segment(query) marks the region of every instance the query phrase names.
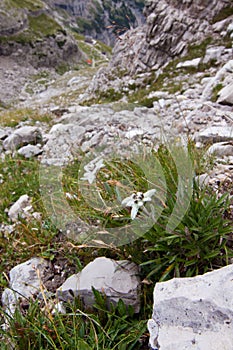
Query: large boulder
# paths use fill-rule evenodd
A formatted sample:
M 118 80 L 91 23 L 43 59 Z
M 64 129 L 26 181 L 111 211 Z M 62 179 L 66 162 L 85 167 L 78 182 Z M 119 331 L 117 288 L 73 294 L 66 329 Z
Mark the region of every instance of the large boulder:
M 157 283 L 154 290 L 154 302 L 152 319 L 148 321 L 148 326 L 150 333 L 150 345 L 152 349 L 169 350 L 191 350 L 201 350 L 232 349 L 233 337 L 233 264 L 221 269 L 198 276 L 190 278 L 175 278 L 169 281 Z
M 42 135 L 40 129 L 36 127 L 32 126 L 24 126 L 17 129 L 11 134 L 3 141 L 3 146 L 5 150 L 10 150 L 12 151 L 28 144 L 36 144 L 42 141 Z
M 227 141 L 232 141 L 233 139 L 233 129 L 231 125 L 228 125 L 224 126 L 211 126 L 205 129 L 204 129 L 195 135 L 195 140 L 204 143 L 208 144 L 213 143 Z
M 104 257 L 100 257 L 88 264 L 80 273 L 70 276 L 57 291 L 58 298 L 66 301 L 73 298 L 73 296 L 80 296 L 87 307 L 91 307 L 94 303 L 94 298 L 92 288 L 93 287 L 100 292 L 105 294 L 107 298 L 107 302 L 116 304 L 121 298 L 127 306 L 131 305 L 134 308 L 135 312 L 139 312 L 140 308 L 140 285 L 139 270 L 136 264 L 126 260 L 116 261 Z

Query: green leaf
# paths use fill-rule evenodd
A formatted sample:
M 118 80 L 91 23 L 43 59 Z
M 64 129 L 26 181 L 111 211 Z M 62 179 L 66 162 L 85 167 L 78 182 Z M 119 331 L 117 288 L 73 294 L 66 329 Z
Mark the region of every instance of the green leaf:
M 122 299 L 120 299 L 117 304 L 117 309 L 119 313 L 120 316 L 122 317 L 126 315 L 127 311 L 126 307 Z
M 88 344 L 88 343 L 83 340 L 78 340 L 77 344 L 77 348 L 75 349 L 80 350 L 91 350 L 91 348 Z
M 102 308 L 102 309 L 106 309 L 106 299 L 102 293 L 101 293 L 93 287 L 92 288 L 92 292 L 93 292 L 96 304 Z

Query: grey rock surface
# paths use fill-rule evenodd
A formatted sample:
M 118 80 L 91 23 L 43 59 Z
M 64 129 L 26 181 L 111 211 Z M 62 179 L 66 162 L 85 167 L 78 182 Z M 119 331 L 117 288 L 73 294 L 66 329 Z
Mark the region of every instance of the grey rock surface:
M 9 288 L 5 289 L 2 295 L 2 304 L 5 309 L 9 314 L 13 314 L 17 304 L 17 301 L 21 298 L 31 298 L 39 293 L 40 289 L 41 283 L 46 274 L 48 274 L 50 264 L 47 260 L 40 258 L 35 257 L 25 262 L 18 265 L 11 269 L 9 274 L 10 280 Z
M 233 123 L 230 127 L 230 125 L 225 127 L 223 126 L 212 126 L 205 129 L 198 133 L 196 137 L 196 141 L 199 141 L 205 143 L 214 143 L 224 141 L 228 141 L 233 140 Z
M 36 145 L 27 145 L 22 147 L 16 152 L 21 155 L 25 157 L 26 158 L 30 158 L 38 155 L 42 153 L 42 149 Z
M 92 0 L 85 1 L 81 0 L 50 0 L 50 4 L 54 4 L 56 9 L 61 9 L 67 11 L 66 16 L 70 14 L 73 26 L 81 25 L 82 21 L 86 21 L 89 25 L 84 26 L 82 31 L 85 36 L 86 42 L 91 42 L 94 38 L 102 41 L 109 45 L 113 45 L 116 39 L 119 34 L 113 32 L 114 29 L 119 31 L 124 33 L 125 29 L 122 25 L 122 21 L 126 28 L 135 27 L 141 24 L 145 21 L 143 14 L 143 3 L 134 0 L 125 2 L 121 0 L 116 0 L 112 2 L 107 2 L 103 0 L 99 0 L 98 3 Z
M 233 67 L 233 60 L 231 59 L 229 59 L 225 64 L 218 69 L 215 75 L 209 81 L 204 88 L 202 92 L 202 98 L 203 100 L 210 99 L 212 95 L 214 88 L 220 84 L 224 84 L 224 81 L 229 79 L 229 75 L 231 77 L 231 81 L 232 83 Z
M 208 152 L 209 154 L 213 154 L 219 157 L 229 156 L 233 156 L 233 142 L 224 142 L 220 143 L 216 143 L 209 147 Z
M 89 107 L 78 107 L 76 113 L 70 113 L 63 116 L 60 120 L 60 122 L 52 127 L 48 136 L 48 141 L 43 148 L 42 164 L 51 164 L 59 166 L 65 164 L 74 158 L 80 147 L 83 152 L 87 153 L 96 147 L 105 146 L 107 153 L 114 151 L 123 154 L 131 150 L 138 138 L 139 143 L 143 142 L 152 144 L 161 139 L 161 134 L 165 128 L 168 133 L 174 131 L 176 136 L 176 131 L 170 129 L 171 119 L 167 121 L 167 126 L 165 126 L 162 117 L 147 108 L 137 108 L 133 111 L 124 111 L 116 112 L 109 106 L 93 106 Z M 141 131 L 135 132 L 136 129 Z
M 232 349 L 233 339 L 233 290 L 232 286 L 233 274 L 233 265 L 229 265 L 221 269 L 198 276 L 190 278 L 175 278 L 169 281 L 157 283 L 154 290 L 154 306 L 152 318 L 148 323 L 148 327 L 151 335 L 150 342 L 152 349 L 168 350 L 180 349 L 178 350 L 201 350 Z
M 232 106 L 233 104 L 233 83 L 230 84 L 226 86 L 221 90 L 220 90 L 219 94 L 219 98 L 218 98 L 217 102 L 223 104 L 228 104 Z
M 4 128 L 0 128 L 0 140 L 4 140 L 8 135 L 8 133 Z
M 214 61 L 218 62 L 222 60 L 222 56 L 223 56 L 226 49 L 224 46 L 214 46 L 207 48 L 203 61 L 204 64 L 209 63 Z
M 25 210 L 27 213 L 27 209 L 31 209 L 31 201 L 28 195 L 25 194 L 25 195 L 20 196 L 20 197 L 10 208 L 8 212 L 8 215 L 11 220 L 11 221 L 15 222 L 18 220 L 19 216 L 24 217 Z
M 36 127 L 32 126 L 24 126 L 17 129 L 11 134 L 3 141 L 3 146 L 5 150 L 9 150 L 13 151 L 20 147 L 21 147 L 28 144 L 36 144 L 41 141 L 42 141 L 42 135 L 40 129 Z
M 57 291 L 58 298 L 64 300 L 68 300 L 73 298 L 72 294 L 76 296 L 80 296 L 84 302 L 84 304 L 88 307 L 92 306 L 94 302 L 94 298 L 92 290 L 92 287 L 106 295 L 108 304 L 111 302 L 116 304 L 121 298 L 128 307 L 130 305 L 134 308 L 135 312 L 139 312 L 140 308 L 140 285 L 139 270 L 136 264 L 130 262 L 125 260 L 117 261 L 103 257 L 99 257 L 89 264 L 79 273 L 71 276 L 65 282 Z
M 86 130 L 82 126 L 69 123 L 64 125 L 60 123 L 52 127 L 48 136 L 48 141 L 43 149 L 44 154 L 43 157 L 43 163 L 51 165 L 62 165 L 72 160 L 72 153 L 78 148 Z
M 151 0 L 147 2 L 144 12 L 147 18 L 146 28 L 139 28 L 136 32 L 126 33 L 131 39 L 126 42 L 124 39 L 115 46 L 113 58 L 111 62 L 112 67 L 120 66 L 130 70 L 131 72 L 142 71 L 146 68 L 152 68 L 159 67 L 172 58 L 186 51 L 189 43 L 203 40 L 211 30 L 211 19 L 226 5 L 226 1 L 200 1 L 181 1 L 165 0 L 159 1 Z M 145 37 L 140 33 L 145 33 Z

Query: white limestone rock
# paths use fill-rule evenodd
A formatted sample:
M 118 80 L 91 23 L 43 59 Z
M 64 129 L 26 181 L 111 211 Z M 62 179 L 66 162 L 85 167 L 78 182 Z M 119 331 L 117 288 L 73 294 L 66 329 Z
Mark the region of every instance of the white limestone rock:
M 220 157 L 229 156 L 233 156 L 233 142 L 219 142 L 221 143 L 216 143 L 209 147 L 208 152 L 209 154 L 213 154 Z
M 232 38 L 233 28 L 233 21 L 228 25 L 227 32 L 230 33 L 231 38 Z
M 211 350 L 222 349 L 231 350 L 233 341 L 233 266 L 232 264 L 221 269 L 198 276 L 190 278 L 175 278 L 169 281 L 157 283 L 154 290 L 154 303 L 152 319 L 148 321 L 148 328 L 150 332 L 150 344 L 152 349 L 169 350 L 179 349 L 180 350 Z
M 214 61 L 218 61 L 220 60 L 223 53 L 225 49 L 225 47 L 223 46 L 213 46 L 215 47 L 210 47 L 206 49 L 206 52 L 203 61 L 204 64 L 208 63 L 214 60 Z
M 182 62 L 178 63 L 176 67 L 177 68 L 197 68 L 199 64 L 200 64 L 201 58 L 194 58 L 196 59 L 189 60 Z
M 139 291 L 140 293 L 140 284 L 139 271 L 137 265 L 126 260 L 116 261 L 104 257 L 100 257 L 88 264 L 80 273 L 70 276 L 57 291 L 58 299 L 67 300 L 71 299 L 75 296 L 80 296 L 86 306 L 92 306 L 94 302 L 94 298 L 92 288 L 93 287 L 100 292 L 105 293 L 108 303 L 113 302 L 115 305 L 121 298 L 126 305 L 130 305 L 134 308 L 135 312 L 139 312 L 140 306 Z M 71 295 L 70 291 L 74 292 Z
M 219 93 L 219 97 L 217 101 L 217 102 L 222 104 L 233 105 L 233 83 L 230 84 L 226 86 L 222 89 L 221 89 Z
M 15 310 L 17 302 L 21 298 L 30 298 L 36 295 L 40 292 L 41 281 L 49 268 L 50 264 L 47 260 L 40 258 L 35 257 L 25 262 L 18 265 L 11 269 L 9 275 L 10 279 L 10 283 L 9 287 L 3 291 L 2 298 L 2 303 L 5 309 L 9 314 L 13 314 Z
M 143 133 L 145 132 L 141 129 L 137 128 L 134 128 L 126 132 L 125 136 L 130 139 L 134 138 L 136 136 L 145 134 Z
M 18 129 L 17 129 L 11 134 L 3 141 L 3 146 L 5 150 L 9 150 L 13 151 L 16 149 L 28 144 L 36 144 L 42 140 L 42 136 L 41 132 L 38 127 L 30 126 L 24 126 Z
M 213 143 L 220 142 L 229 141 L 233 140 L 233 127 L 229 126 L 212 126 L 205 129 L 201 131 L 195 135 L 195 140 L 198 142 L 209 143 Z
M 25 195 L 20 196 L 20 197 L 10 208 L 8 212 L 8 215 L 12 222 L 16 222 L 18 220 L 19 216 L 24 216 L 22 215 L 32 209 L 31 205 L 31 201 L 28 195 L 25 194 Z
M 7 129 L 1 128 L 0 129 L 0 140 L 4 140 L 8 135 L 9 133 L 5 130 Z
M 72 158 L 72 150 L 77 149 L 85 133 L 85 128 L 79 125 L 69 123 L 64 125 L 60 123 L 54 125 L 51 129 L 48 136 L 48 141 L 43 149 L 43 157 L 42 162 L 43 164 L 61 166 L 69 162 Z
M 27 145 L 22 147 L 18 150 L 18 154 L 22 155 L 23 156 L 28 159 L 29 158 L 31 158 L 38 155 L 42 153 L 42 149 L 36 145 Z
M 205 173 L 200 175 L 199 175 L 195 177 L 195 179 L 198 185 L 201 187 L 207 186 L 210 180 L 210 178 L 209 174 Z
M 217 72 L 215 76 L 208 80 L 208 81 L 202 92 L 202 100 L 206 100 L 211 99 L 214 88 L 220 83 L 221 83 L 233 73 L 233 61 L 232 59 L 228 61 L 217 71 Z

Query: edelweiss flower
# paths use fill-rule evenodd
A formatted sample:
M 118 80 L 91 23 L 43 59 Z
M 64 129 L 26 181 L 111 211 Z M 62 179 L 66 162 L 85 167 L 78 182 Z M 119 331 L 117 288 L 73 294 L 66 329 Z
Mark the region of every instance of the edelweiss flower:
M 90 162 L 85 166 L 84 167 L 85 172 L 83 177 L 79 180 L 86 180 L 91 184 L 93 183 L 96 178 L 96 174 L 98 171 L 99 170 L 105 166 L 101 157 L 98 157 L 96 158 Z
M 66 198 L 70 200 L 77 199 L 77 196 L 74 194 L 72 194 L 68 192 L 66 192 L 65 195 Z
M 151 201 L 151 197 L 155 194 L 156 190 L 155 189 L 151 189 L 144 193 L 142 192 L 133 193 L 131 196 L 125 198 L 121 203 L 124 206 L 133 208 L 131 210 L 131 219 L 133 220 L 136 218 L 139 208 L 143 206 L 145 202 L 147 202 Z

